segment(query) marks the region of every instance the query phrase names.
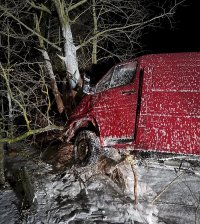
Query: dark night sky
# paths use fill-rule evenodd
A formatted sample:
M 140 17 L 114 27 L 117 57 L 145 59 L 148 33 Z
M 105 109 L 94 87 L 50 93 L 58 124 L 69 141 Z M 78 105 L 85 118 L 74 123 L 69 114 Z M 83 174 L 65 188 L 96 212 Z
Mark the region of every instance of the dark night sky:
M 186 6 L 179 6 L 174 17 L 174 25 L 171 29 L 169 22 L 163 22 L 162 27 L 153 29 L 151 28 L 145 30 L 145 34 L 142 38 L 142 50 L 135 55 L 136 56 L 145 55 L 143 54 L 160 53 L 181 52 L 200 51 L 200 0 L 188 0 L 183 4 Z M 93 67 L 93 72 L 96 74 L 97 80 L 112 66 L 117 62 L 112 60 L 102 65 L 98 65 Z M 98 75 L 98 71 L 102 71 L 99 73 Z
M 174 19 L 175 23 L 173 28 L 170 27 L 169 23 L 164 23 L 162 28 L 157 28 L 154 30 L 150 29 L 146 31 L 146 34 L 143 39 L 144 53 L 160 53 L 169 52 L 200 51 L 200 0 L 188 0 L 183 4 L 187 6 L 180 6 L 177 10 Z

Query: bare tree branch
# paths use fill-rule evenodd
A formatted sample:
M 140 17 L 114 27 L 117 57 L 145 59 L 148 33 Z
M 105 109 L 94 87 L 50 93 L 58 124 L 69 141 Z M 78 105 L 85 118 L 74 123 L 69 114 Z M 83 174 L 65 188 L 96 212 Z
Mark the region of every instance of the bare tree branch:
M 41 11 L 47 12 L 47 13 L 51 14 L 51 11 L 44 5 L 43 4 L 37 5 L 32 1 L 30 0 L 26 0 L 27 3 L 31 5 L 30 6 Z
M 171 9 L 169 12 L 161 14 L 161 15 L 154 17 L 146 21 L 141 22 L 133 24 L 131 24 L 123 26 L 116 27 L 104 30 L 91 37 L 87 40 L 81 44 L 76 47 L 77 50 L 81 49 L 80 48 L 85 46 L 92 41 L 97 38 L 105 34 L 115 31 L 118 31 L 116 32 L 127 29 L 134 27 L 139 27 L 143 28 L 146 25 L 154 21 L 162 18 L 168 16 L 172 16 L 174 12 Z
M 3 77 L 6 83 L 7 90 L 10 98 L 12 100 L 16 103 L 18 104 L 18 105 L 21 109 L 23 113 L 23 116 L 25 120 L 26 124 L 28 130 L 30 130 L 30 122 L 27 115 L 26 109 L 22 103 L 16 99 L 14 98 L 10 85 L 8 78 L 8 76 L 6 72 L 2 66 L 1 62 L 0 64 L 0 67 L 3 73 Z
M 47 39 L 42 36 L 35 31 L 25 24 L 19 19 L 11 13 L 5 8 L 1 5 L 0 6 L 0 10 L 4 11 L 4 13 L 8 16 L 12 18 L 19 23 L 25 28 L 35 35 L 41 38 L 47 43 L 56 49 L 60 51 L 61 51 L 61 48 L 56 45 L 55 44 L 51 42 Z
M 87 0 L 82 0 L 77 3 L 73 5 L 69 6 L 68 11 L 69 12 L 77 8 L 83 4 L 87 2 Z
M 22 140 L 30 136 L 34 135 L 39 134 L 50 131 L 57 130 L 61 131 L 64 130 L 64 127 L 60 126 L 52 125 L 48 126 L 45 126 L 47 127 L 31 130 L 30 130 L 23 134 L 17 137 L 13 138 L 4 138 L 0 139 L 0 143 L 9 143 L 9 144 L 17 142 Z

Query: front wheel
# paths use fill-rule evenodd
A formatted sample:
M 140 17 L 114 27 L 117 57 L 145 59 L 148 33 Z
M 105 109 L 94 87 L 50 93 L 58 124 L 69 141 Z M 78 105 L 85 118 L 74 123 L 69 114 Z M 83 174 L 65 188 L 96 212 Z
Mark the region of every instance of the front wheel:
M 93 132 L 88 130 L 84 130 L 77 134 L 74 145 L 74 151 L 75 163 L 80 165 L 82 166 L 91 165 L 96 163 L 100 155 L 100 141 L 98 136 Z

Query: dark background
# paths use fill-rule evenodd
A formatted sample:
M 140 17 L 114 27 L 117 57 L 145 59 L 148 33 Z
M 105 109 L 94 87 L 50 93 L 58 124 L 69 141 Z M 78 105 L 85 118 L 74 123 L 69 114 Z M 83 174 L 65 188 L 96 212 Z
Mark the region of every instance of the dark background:
M 183 52 L 200 51 L 200 0 L 187 0 L 177 8 L 174 16 L 173 17 L 173 22 L 172 27 L 167 19 L 161 20 L 160 26 L 154 27 L 144 28 L 141 39 L 141 44 L 142 48 L 140 52 L 134 52 L 136 53 L 132 58 L 139 56 L 147 54 L 156 53 L 162 53 Z M 96 83 L 112 66 L 119 62 L 115 59 L 111 59 L 101 64 L 93 65 L 91 71 L 87 73 L 91 78 L 91 83 L 92 85 Z M 94 75 L 90 74 L 96 74 Z
M 147 53 L 160 53 L 175 52 L 179 52 L 200 51 L 200 0 L 188 0 L 183 3 L 183 6 L 178 7 L 174 17 L 174 23 L 172 28 L 169 22 L 165 21 L 162 23 L 162 27 L 153 29 L 152 28 L 146 29 L 145 34 L 142 39 L 143 50 L 142 54 Z

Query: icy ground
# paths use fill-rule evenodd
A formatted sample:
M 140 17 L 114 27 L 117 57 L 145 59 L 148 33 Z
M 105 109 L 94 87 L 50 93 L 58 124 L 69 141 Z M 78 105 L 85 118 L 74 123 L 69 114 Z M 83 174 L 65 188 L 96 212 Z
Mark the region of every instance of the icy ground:
M 122 224 L 158 224 L 200 224 L 200 169 L 198 163 L 188 163 L 181 159 L 168 159 L 165 161 L 152 158 L 134 159 L 134 168 L 136 175 L 134 176 L 132 168 L 129 162 L 124 161 L 119 164 L 114 163 L 110 160 L 105 159 L 101 161 L 95 166 L 83 168 L 77 168 L 73 167 L 64 171 L 56 172 L 52 172 L 52 166 L 40 161 L 36 163 L 34 160 L 27 162 L 26 168 L 31 177 L 34 188 L 34 205 L 30 209 L 19 212 L 16 196 L 10 188 L 0 191 L 0 224 L 7 224 L 21 223 L 26 224 L 68 224 L 101 224 L 105 223 Z M 135 203 L 137 198 L 138 204 Z M 133 183 L 137 180 L 137 184 Z

